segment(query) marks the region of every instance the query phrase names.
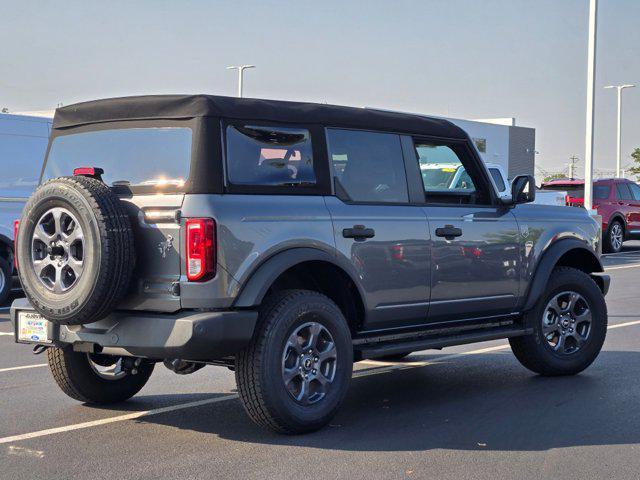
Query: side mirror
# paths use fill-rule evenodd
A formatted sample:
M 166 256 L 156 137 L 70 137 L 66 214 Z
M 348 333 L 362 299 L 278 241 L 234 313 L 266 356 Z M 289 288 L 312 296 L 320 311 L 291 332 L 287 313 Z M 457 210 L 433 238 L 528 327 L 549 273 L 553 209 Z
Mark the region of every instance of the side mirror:
M 511 191 L 512 203 L 516 204 L 533 202 L 535 199 L 535 193 L 536 189 L 535 182 L 535 178 L 531 175 L 519 175 L 514 178 L 511 185 Z

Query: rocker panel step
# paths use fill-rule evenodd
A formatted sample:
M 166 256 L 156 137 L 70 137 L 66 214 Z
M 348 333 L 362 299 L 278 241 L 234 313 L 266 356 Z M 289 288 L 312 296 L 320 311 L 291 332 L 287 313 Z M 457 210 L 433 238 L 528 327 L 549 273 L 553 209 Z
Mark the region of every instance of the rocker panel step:
M 359 352 L 362 359 L 375 358 L 390 355 L 398 354 L 411 351 L 418 351 L 428 349 L 437 349 L 445 347 L 499 339 L 520 336 L 529 334 L 533 332 L 533 328 L 524 328 L 521 326 L 509 326 L 454 334 L 443 336 L 421 338 L 416 340 L 409 340 L 388 342 L 383 342 L 371 345 L 354 345 L 354 351 Z

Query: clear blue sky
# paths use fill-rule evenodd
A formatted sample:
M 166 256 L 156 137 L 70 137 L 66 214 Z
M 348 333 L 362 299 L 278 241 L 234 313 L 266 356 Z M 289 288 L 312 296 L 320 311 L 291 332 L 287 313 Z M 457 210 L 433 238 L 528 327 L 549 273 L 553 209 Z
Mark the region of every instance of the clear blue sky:
M 0 105 L 14 111 L 52 108 L 59 102 L 66 104 L 94 98 L 138 94 L 201 92 L 235 95 L 236 78 L 225 65 L 250 62 L 258 66 L 246 75 L 245 96 L 303 100 L 398 109 L 465 118 L 515 116 L 519 124 L 537 128 L 538 164 L 549 169 L 561 168 L 572 154 L 584 157 L 584 125 L 586 81 L 587 0 L 563 0 L 281 1 L 71 1 L 3 1 L 0 16 Z M 601 88 L 608 83 L 640 83 L 640 0 L 600 0 L 596 113 L 596 167 L 613 168 L 615 160 L 615 92 Z M 624 91 L 623 153 L 626 157 L 640 142 L 640 87 Z

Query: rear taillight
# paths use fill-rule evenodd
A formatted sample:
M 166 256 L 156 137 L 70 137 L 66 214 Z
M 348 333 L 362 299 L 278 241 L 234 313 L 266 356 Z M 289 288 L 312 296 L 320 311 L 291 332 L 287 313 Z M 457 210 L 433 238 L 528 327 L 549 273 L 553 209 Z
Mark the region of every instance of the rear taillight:
M 18 243 L 18 235 L 20 220 L 14 220 L 13 224 L 14 242 L 14 265 L 17 270 L 18 267 L 17 255 Z
M 186 273 L 188 281 L 204 281 L 212 278 L 215 274 L 215 265 L 216 261 L 215 256 L 215 223 L 213 219 L 207 218 L 188 218 L 185 223 L 186 233 Z

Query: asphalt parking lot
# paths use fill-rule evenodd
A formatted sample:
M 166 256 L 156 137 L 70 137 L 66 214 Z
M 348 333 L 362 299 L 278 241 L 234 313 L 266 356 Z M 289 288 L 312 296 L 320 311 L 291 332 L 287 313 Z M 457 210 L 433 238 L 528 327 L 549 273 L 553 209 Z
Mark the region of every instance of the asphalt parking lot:
M 640 242 L 631 242 L 622 253 L 603 258 L 613 283 L 607 299 L 610 327 L 604 350 L 591 368 L 576 377 L 545 378 L 532 375 L 517 363 L 504 340 L 413 354 L 405 363 L 360 362 L 345 404 L 330 426 L 317 433 L 295 437 L 281 436 L 260 430 L 247 419 L 236 396 L 233 373 L 220 367 L 209 367 L 188 376 L 177 376 L 160 365 L 143 391 L 129 402 L 109 408 L 88 407 L 71 400 L 59 391 L 44 364 L 44 356 L 34 356 L 28 346 L 14 344 L 7 309 L 0 312 L 0 478 L 12 479 L 125 478 L 181 479 L 194 478 L 268 478 L 307 479 L 339 478 L 538 479 L 577 478 L 640 479 L 640 382 L 638 374 L 640 367 Z

